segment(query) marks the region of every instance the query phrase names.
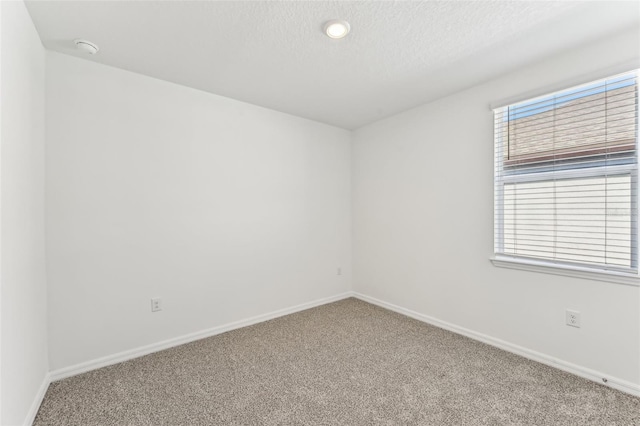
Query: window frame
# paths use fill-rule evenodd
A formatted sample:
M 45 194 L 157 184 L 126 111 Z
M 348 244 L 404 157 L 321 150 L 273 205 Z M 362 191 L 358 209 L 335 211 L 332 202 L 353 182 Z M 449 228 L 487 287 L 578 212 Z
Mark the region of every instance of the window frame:
M 640 238 L 638 222 L 638 196 L 640 184 L 638 180 L 638 173 L 640 153 L 640 104 L 640 95 L 638 87 L 640 83 L 640 70 L 636 69 L 602 78 L 593 81 L 613 79 L 619 75 L 634 74 L 636 78 L 636 133 L 635 137 L 636 151 L 635 159 L 627 164 L 611 165 L 605 167 L 577 168 L 527 173 L 526 169 L 518 173 L 506 174 L 503 152 L 505 146 L 502 132 L 496 132 L 496 112 L 522 102 L 528 102 L 538 98 L 542 98 L 580 86 L 583 84 L 568 85 L 564 88 L 528 99 L 493 108 L 494 131 L 494 254 L 490 259 L 493 265 L 498 267 L 589 279 L 636 286 L 640 286 L 639 250 Z M 604 177 L 611 175 L 631 175 L 631 217 L 637 220 L 631 220 L 631 267 L 636 271 L 630 271 L 612 266 L 572 262 L 522 256 L 512 256 L 504 252 L 504 239 L 505 235 L 504 224 L 504 185 L 511 183 L 545 181 L 576 178 Z

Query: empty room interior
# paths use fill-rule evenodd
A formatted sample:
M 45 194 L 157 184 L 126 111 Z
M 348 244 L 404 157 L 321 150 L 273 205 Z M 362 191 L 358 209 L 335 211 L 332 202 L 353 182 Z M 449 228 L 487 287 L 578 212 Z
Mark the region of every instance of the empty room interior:
M 640 425 L 640 277 L 638 273 L 638 82 L 640 63 L 640 2 L 630 1 L 97 1 L 11 0 L 0 3 L 0 424 L 5 425 Z

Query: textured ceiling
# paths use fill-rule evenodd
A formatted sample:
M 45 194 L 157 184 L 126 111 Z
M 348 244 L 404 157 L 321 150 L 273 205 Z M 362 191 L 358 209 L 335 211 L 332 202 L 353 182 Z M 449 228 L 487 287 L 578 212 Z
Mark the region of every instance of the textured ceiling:
M 315 120 L 351 129 L 473 85 L 525 65 L 533 61 L 619 31 L 639 26 L 640 2 L 482 1 L 97 1 L 28 1 L 27 5 L 45 47 L 53 50 Z M 352 30 L 345 39 L 331 40 L 322 33 L 322 23 L 333 18 L 349 20 Z M 90 57 L 76 51 L 72 41 L 83 37 L 100 45 L 100 53 Z

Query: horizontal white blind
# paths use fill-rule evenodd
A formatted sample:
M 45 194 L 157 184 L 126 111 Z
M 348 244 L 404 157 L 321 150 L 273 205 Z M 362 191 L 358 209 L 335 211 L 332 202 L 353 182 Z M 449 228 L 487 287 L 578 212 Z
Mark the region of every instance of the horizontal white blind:
M 637 183 L 638 95 L 637 72 L 632 72 L 504 107 L 495 110 L 495 254 L 517 258 L 542 260 L 561 266 L 581 265 L 598 269 L 637 273 Z

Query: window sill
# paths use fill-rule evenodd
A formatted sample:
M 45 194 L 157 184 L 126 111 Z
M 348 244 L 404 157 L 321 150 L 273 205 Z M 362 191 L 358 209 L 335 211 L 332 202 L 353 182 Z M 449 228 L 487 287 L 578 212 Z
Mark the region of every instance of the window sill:
M 534 261 L 516 260 L 510 258 L 499 256 L 495 256 L 489 259 L 494 266 L 504 268 L 522 270 L 556 275 L 573 277 L 607 282 L 633 286 L 640 286 L 640 277 L 637 275 L 628 274 L 617 272 L 601 272 L 568 267 L 557 267 L 546 264 L 538 263 Z

